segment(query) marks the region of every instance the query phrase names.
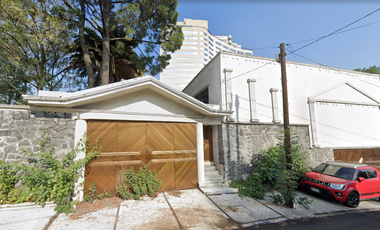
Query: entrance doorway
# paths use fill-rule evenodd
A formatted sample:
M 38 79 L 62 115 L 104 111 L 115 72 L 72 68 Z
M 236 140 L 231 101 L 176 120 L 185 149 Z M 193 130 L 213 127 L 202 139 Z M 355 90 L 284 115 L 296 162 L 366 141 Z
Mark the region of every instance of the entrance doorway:
M 207 162 L 212 162 L 213 160 L 213 156 L 212 139 L 212 126 L 203 126 L 203 130 L 204 146 L 204 161 Z

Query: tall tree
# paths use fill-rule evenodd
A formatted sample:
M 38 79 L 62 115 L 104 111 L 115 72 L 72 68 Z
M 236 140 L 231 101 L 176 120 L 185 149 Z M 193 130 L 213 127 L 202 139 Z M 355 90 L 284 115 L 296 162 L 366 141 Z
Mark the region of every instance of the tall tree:
M 139 53 L 134 60 L 131 60 L 135 66 L 138 66 L 140 71 L 155 75 L 164 69 L 169 63 L 170 57 L 170 53 L 180 48 L 182 44 L 183 35 L 180 27 L 176 26 L 178 15 L 176 8 L 178 3 L 177 0 L 64 0 L 68 12 L 74 12 L 74 18 L 85 16 L 86 26 L 97 32 L 102 40 L 102 55 L 100 75 L 102 85 L 108 84 L 113 81 L 110 72 L 112 59 L 111 54 L 111 42 L 115 42 L 115 47 L 121 47 L 129 43 L 138 45 L 134 47 Z M 88 44 L 83 48 L 83 37 L 81 33 L 80 36 L 83 56 L 87 72 L 91 76 L 89 65 L 94 69 L 94 63 L 86 59 L 86 48 L 88 51 Z M 122 36 L 111 37 L 111 31 L 118 31 L 119 29 L 123 30 Z M 83 26 L 82 20 L 78 25 L 80 33 Z M 163 50 L 162 54 L 157 53 L 158 45 Z
M 38 90 L 57 90 L 65 84 L 69 82 L 71 75 L 67 74 L 70 68 L 67 64 L 67 43 L 69 43 L 71 38 L 71 31 L 67 28 L 67 24 L 54 15 L 52 10 L 55 2 L 47 0 L 2 0 L 0 3 L 0 63 L 6 63 L 6 68 L 0 68 L 0 79 L 12 89 L 19 89 L 18 94 L 25 93 L 25 89 Z
M 371 66 L 367 68 L 361 68 L 363 69 L 359 68 L 353 70 L 355 71 L 365 72 L 369 73 L 380 74 L 380 66 L 373 65 L 375 66 Z
M 116 82 L 122 79 L 128 79 L 143 75 L 143 72 L 138 69 L 140 69 L 138 57 L 133 49 L 137 46 L 137 42 L 129 42 L 127 41 L 117 42 L 113 40 L 110 43 L 110 61 L 109 76 L 110 82 Z M 86 27 L 85 32 L 85 38 L 86 46 L 91 62 L 95 66 L 93 67 L 94 79 L 94 86 L 98 86 L 101 82 L 100 75 L 102 71 L 102 67 L 100 63 L 102 62 L 102 47 L 103 43 L 101 37 L 94 31 Z M 82 76 L 86 76 L 86 69 L 85 62 L 83 62 L 84 56 L 81 47 L 81 42 L 78 37 L 70 47 L 71 57 L 70 56 L 72 68 L 76 70 L 76 74 Z M 124 31 L 120 28 L 110 32 L 110 38 L 123 36 Z

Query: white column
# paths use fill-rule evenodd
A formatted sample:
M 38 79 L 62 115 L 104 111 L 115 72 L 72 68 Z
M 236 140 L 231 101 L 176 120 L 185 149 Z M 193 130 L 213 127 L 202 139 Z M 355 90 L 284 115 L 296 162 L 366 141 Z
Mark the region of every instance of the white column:
M 256 98 L 255 91 L 255 85 L 256 79 L 247 79 L 248 86 L 249 90 L 249 95 L 250 113 L 250 122 L 254 123 L 258 123 L 259 121 L 259 119 L 257 117 Z
M 278 101 L 277 100 L 277 93 L 279 90 L 275 88 L 271 88 L 270 91 L 271 94 L 272 108 L 273 122 L 276 123 L 281 123 L 281 120 L 279 118 Z
M 75 121 L 75 129 L 74 146 L 76 147 L 83 137 L 87 130 L 87 124 L 86 120 L 81 120 L 79 119 Z M 74 193 L 74 199 L 77 200 L 81 201 L 83 200 L 84 190 L 84 178 L 85 168 L 83 168 L 80 173 L 82 173 L 82 175 L 75 184 Z M 78 152 L 76 157 L 75 160 L 77 160 L 85 158 L 86 154 L 86 152 L 80 151 L 82 152 Z
M 225 88 L 226 106 L 226 110 L 234 111 L 232 110 L 234 110 L 233 105 L 234 107 L 234 100 L 232 90 L 231 74 L 233 70 L 225 68 L 224 70 L 225 78 Z M 235 121 L 234 116 L 233 118 L 231 114 L 227 117 L 227 121 Z
M 205 181 L 204 168 L 204 147 L 203 130 L 203 126 L 202 122 L 197 122 L 196 129 L 197 147 L 197 162 L 198 184 L 199 182 L 203 182 Z
M 320 145 L 318 143 L 317 130 L 316 126 L 315 109 L 314 107 L 315 103 L 314 101 L 308 101 L 309 111 L 310 118 L 311 130 L 312 146 L 316 148 L 320 147 Z

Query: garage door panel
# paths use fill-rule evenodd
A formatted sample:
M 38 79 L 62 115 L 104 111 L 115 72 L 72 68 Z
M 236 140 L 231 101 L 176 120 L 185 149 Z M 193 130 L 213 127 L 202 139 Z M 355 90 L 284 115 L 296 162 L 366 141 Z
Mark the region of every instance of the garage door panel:
M 143 149 L 146 144 L 146 123 L 142 123 L 122 122 L 118 122 L 118 152 L 137 152 Z
M 99 154 L 97 158 L 91 161 L 94 162 L 103 162 L 116 161 L 116 157 L 115 156 L 111 156 L 102 154 Z
M 98 145 L 103 148 L 101 152 L 116 152 L 117 150 L 117 130 L 118 126 L 117 122 L 113 121 L 88 121 L 87 130 L 89 142 L 90 146 L 94 146 L 95 142 L 98 141 Z
M 147 165 L 147 169 L 149 170 L 156 171 L 156 177 L 159 181 L 163 181 L 162 186 L 161 186 L 159 191 L 166 191 L 175 190 L 175 186 L 174 167 L 174 159 L 156 159 L 158 160 L 153 160 L 148 163 Z
M 147 146 L 154 151 L 163 151 L 172 150 L 174 149 L 174 145 L 173 140 L 174 140 L 173 133 L 173 124 L 165 123 L 148 123 L 147 126 Z
M 175 162 L 175 169 L 176 185 L 176 189 L 178 190 L 182 189 L 195 188 L 197 185 L 197 163 L 196 159 L 190 159 L 186 158 L 188 159 L 183 159 L 183 161 L 179 160 Z
M 174 127 L 174 138 L 175 150 L 196 150 L 196 128 L 195 124 L 175 124 Z
M 176 150 L 178 151 L 174 151 L 175 155 L 175 159 L 188 158 L 192 158 L 196 159 L 196 150 Z
M 88 164 L 86 168 L 90 169 L 86 175 L 86 189 L 90 187 L 92 181 L 100 185 L 99 190 L 104 190 L 110 192 L 115 192 L 115 188 L 118 183 L 119 174 L 127 169 L 133 168 L 135 173 L 138 173 L 140 167 L 146 166 L 148 170 L 157 171 L 156 178 L 163 182 L 160 191 L 168 191 L 177 189 L 194 188 L 197 186 L 196 135 L 196 124 L 160 123 L 126 122 L 100 121 L 102 122 L 89 122 L 89 138 L 105 138 L 100 142 L 106 144 L 108 140 L 109 146 L 105 145 L 104 151 L 100 154 L 99 159 L 94 160 L 92 164 Z
M 99 194 L 105 191 L 114 194 L 116 194 L 115 188 L 116 174 L 116 166 L 114 165 L 100 165 L 92 164 L 90 169 L 86 170 L 85 191 L 88 191 L 89 187 L 92 185 L 92 181 L 96 183 L 97 193 Z

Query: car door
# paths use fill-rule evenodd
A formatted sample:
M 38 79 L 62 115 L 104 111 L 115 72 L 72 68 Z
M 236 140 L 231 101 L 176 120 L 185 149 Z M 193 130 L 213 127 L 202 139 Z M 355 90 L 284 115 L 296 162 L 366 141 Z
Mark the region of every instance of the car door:
M 380 189 L 380 183 L 379 179 L 375 170 L 371 169 L 362 169 L 360 170 L 359 170 L 357 178 L 361 177 L 365 179 L 365 180 L 358 183 L 358 189 L 361 195 L 361 196 L 365 197 L 367 196 L 371 196 L 379 193 Z
M 371 193 L 379 195 L 380 193 L 380 181 L 378 177 L 377 172 L 373 169 L 367 169 L 368 181 L 370 181 L 371 185 Z

